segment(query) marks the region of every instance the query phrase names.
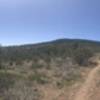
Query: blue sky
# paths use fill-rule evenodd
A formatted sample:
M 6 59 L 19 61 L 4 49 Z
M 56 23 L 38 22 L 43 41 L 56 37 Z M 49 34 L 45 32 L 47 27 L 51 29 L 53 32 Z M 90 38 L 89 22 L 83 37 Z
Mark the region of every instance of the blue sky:
M 0 0 L 0 43 L 3 45 L 11 45 L 29 43 L 35 43 L 45 41 L 47 41 L 59 38 L 79 38 L 86 39 L 99 40 L 100 42 L 100 0 Z

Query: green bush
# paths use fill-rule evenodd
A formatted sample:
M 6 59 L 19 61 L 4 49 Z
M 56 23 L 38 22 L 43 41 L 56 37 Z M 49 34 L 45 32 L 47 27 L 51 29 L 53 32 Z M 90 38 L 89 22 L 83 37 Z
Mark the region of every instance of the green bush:
M 14 76 L 11 75 L 11 74 L 4 72 L 6 73 L 0 73 L 0 93 L 4 93 L 2 92 L 13 86 L 15 79 L 14 81 Z
M 38 69 L 43 68 L 43 64 L 36 63 L 32 63 L 32 64 L 31 68 L 34 69 Z
M 39 83 L 37 84 L 44 84 L 48 83 L 46 76 L 38 73 L 37 73 L 33 75 L 31 75 L 27 78 L 29 78 L 29 80 Z
M 89 49 L 83 48 L 79 48 L 75 50 L 74 55 L 74 60 L 77 64 L 85 66 L 89 64 L 88 63 L 89 58 L 93 56 L 93 52 Z

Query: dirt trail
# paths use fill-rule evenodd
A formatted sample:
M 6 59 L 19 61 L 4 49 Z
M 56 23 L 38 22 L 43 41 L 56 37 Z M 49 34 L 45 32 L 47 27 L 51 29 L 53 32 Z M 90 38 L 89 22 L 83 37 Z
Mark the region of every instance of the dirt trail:
M 100 74 L 100 61 L 98 65 L 99 66 L 96 66 L 93 70 L 92 68 L 92 72 L 91 70 L 87 77 L 85 83 L 84 82 L 81 88 L 80 88 L 78 93 L 76 94 L 76 98 L 73 100 L 100 100 L 100 94 L 99 96 L 100 92 L 100 76 L 99 78 Z
M 44 91 L 43 94 L 43 99 L 40 100 L 100 100 L 100 62 L 99 60 L 98 66 L 97 66 L 92 69 L 91 70 L 88 74 L 85 81 L 79 89 L 78 91 L 78 85 L 77 87 L 72 89 L 73 90 L 63 89 L 58 89 L 54 87 L 50 86 L 44 87 L 40 87 L 40 90 L 43 91 Z

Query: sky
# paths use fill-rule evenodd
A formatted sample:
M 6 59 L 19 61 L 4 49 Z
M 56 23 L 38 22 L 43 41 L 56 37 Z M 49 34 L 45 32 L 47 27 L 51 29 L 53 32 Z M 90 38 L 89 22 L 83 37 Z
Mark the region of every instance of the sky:
M 95 40 L 100 41 L 100 0 L 0 0 L 0 43 L 3 45 L 16 45 L 32 43 L 36 43 L 41 42 L 48 41 L 61 38 L 75 38 L 84 39 Z

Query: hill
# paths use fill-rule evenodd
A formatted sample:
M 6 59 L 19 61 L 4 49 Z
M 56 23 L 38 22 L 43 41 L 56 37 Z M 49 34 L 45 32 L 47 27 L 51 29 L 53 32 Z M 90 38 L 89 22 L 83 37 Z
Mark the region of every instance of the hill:
M 95 66 L 97 66 L 96 59 L 100 59 L 100 42 L 92 41 L 88 40 L 72 39 L 60 39 L 58 40 L 54 40 L 54 41 L 36 44 L 23 45 L 19 46 L 15 46 L 1 47 L 0 50 L 0 100 L 67 100 L 73 100 L 75 99 L 71 99 L 76 96 L 78 93 L 76 95 L 76 92 L 80 87 L 82 83 L 88 84 L 85 81 L 87 76 L 89 77 L 91 74 L 91 70 L 95 69 Z M 90 73 L 89 75 L 87 74 Z
M 2 52 L 4 61 L 9 60 L 13 61 L 13 60 L 15 61 L 19 59 L 20 60 L 30 60 L 38 58 L 46 59 L 54 57 L 71 57 L 75 54 L 75 50 L 77 53 L 79 49 L 87 49 L 94 53 L 100 52 L 100 42 L 91 41 L 87 40 L 69 39 L 60 39 L 58 40 L 57 40 L 49 42 L 31 45 L 25 45 L 19 46 L 5 47 L 1 49 L 3 49 L 2 51 L 4 52 Z

